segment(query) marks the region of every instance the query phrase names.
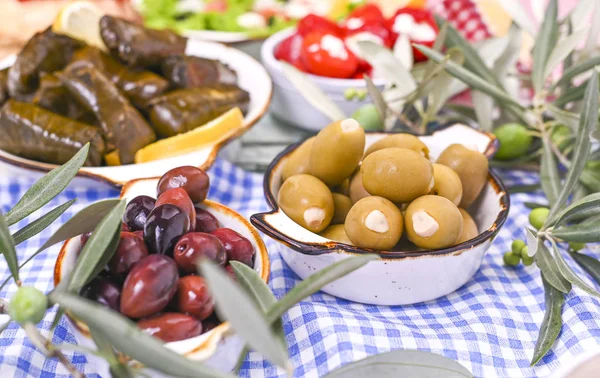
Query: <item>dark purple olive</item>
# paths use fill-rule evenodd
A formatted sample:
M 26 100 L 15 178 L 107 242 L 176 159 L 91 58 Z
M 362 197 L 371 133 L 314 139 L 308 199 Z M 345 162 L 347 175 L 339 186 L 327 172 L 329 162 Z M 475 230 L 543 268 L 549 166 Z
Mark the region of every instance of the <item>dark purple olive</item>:
M 166 191 L 159 196 L 156 202 L 155 206 L 159 206 L 165 204 L 169 204 L 177 206 L 187 214 L 190 220 L 190 229 L 195 231 L 196 223 L 196 213 L 194 205 L 191 200 L 187 193 L 184 189 L 180 188 L 174 188 Z
M 137 326 L 149 334 L 160 339 L 165 342 L 172 342 L 191 338 L 200 335 L 203 329 L 202 323 L 195 318 L 189 315 L 178 313 L 165 313 L 138 321 Z
M 109 279 L 104 277 L 98 277 L 94 279 L 82 290 L 81 295 L 89 299 L 97 302 L 115 311 L 119 311 L 121 291 L 117 285 Z
M 168 204 L 164 204 L 153 209 L 148 216 L 144 230 L 144 240 L 151 253 L 155 253 L 171 255 L 174 247 L 180 237 L 190 231 L 190 224 L 188 215 L 175 205 Z
M 206 210 L 197 206 L 195 207 L 196 213 L 196 226 L 195 231 L 200 232 L 204 232 L 209 233 L 221 227 L 219 222 L 216 217 Z
M 253 266 L 253 262 L 255 250 L 252 244 L 249 240 L 232 229 L 226 228 L 219 228 L 219 229 L 212 231 L 211 234 L 217 237 L 222 243 L 226 251 L 228 260 L 232 260 L 241 262 L 251 267 Z
M 159 196 L 166 191 L 173 188 L 182 188 L 187 192 L 193 203 L 200 203 L 206 199 L 210 184 L 209 176 L 202 170 L 196 167 L 190 166 L 184 166 L 172 169 L 164 174 L 159 181 L 157 188 L 157 196 Z
M 154 254 L 147 256 L 134 265 L 127 277 L 123 286 L 120 304 L 121 313 L 132 318 L 140 318 L 153 315 L 163 310 L 175 295 L 179 278 L 177 266 L 173 260 L 167 256 Z
M 206 333 L 217 327 L 220 323 L 219 324 L 218 320 L 214 320 L 211 318 L 210 318 L 205 321 L 202 322 L 203 326 L 203 333 Z
M 130 271 L 134 264 L 135 264 L 148 255 L 148 251 L 143 239 L 131 232 L 121 232 L 119 244 L 115 253 L 108 264 L 108 272 L 113 275 L 118 276 L 126 275 Z
M 210 293 L 203 277 L 190 275 L 179 279 L 177 293 L 175 299 L 177 307 L 180 312 L 192 315 L 201 320 L 205 320 L 213 313 L 214 307 L 214 301 Z
M 128 226 L 131 231 L 143 230 L 148 216 L 149 214 L 155 206 L 156 199 L 148 196 L 142 195 L 134 198 L 127 204 L 124 216 L 123 217 L 123 222 Z
M 208 258 L 220 266 L 224 266 L 226 259 L 226 253 L 224 247 L 217 237 L 207 233 L 196 232 L 192 232 L 183 236 L 177 243 L 173 252 L 174 258 L 178 266 L 186 273 L 193 273 L 197 271 L 196 263 L 202 258 Z

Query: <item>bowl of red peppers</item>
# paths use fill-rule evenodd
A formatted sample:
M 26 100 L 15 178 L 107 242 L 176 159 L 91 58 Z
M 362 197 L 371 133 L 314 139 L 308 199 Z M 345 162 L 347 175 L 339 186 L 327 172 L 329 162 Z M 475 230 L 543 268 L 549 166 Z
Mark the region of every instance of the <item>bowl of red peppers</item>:
M 381 90 L 387 83 L 367 61 L 358 47 L 359 41 L 369 41 L 393 50 L 400 35 L 406 36 L 410 42 L 432 46 L 439 31 L 433 15 L 427 10 L 419 8 L 400 8 L 391 17 L 386 18 L 377 4 L 369 3 L 358 7 L 338 22 L 311 13 L 299 21 L 296 28 L 283 30 L 269 37 L 262 46 L 261 55 L 263 62 L 273 79 L 274 89 L 272 113 L 279 119 L 305 129 L 317 131 L 330 121 L 308 102 L 295 88 L 284 74 L 281 62 L 287 62 L 303 72 L 349 116 L 370 101 L 364 76 L 368 75 Z M 413 48 L 413 60 L 419 62 L 426 59 L 419 51 Z

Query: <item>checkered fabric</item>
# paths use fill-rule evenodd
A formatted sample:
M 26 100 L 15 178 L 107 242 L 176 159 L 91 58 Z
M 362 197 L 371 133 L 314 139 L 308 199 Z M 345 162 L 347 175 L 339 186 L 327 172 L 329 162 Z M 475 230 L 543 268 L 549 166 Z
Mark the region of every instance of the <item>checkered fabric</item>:
M 456 292 L 436 300 L 415 305 L 387 307 L 352 303 L 320 292 L 300 303 L 284 315 L 284 325 L 290 356 L 295 367 L 294 377 L 319 377 L 344 364 L 375 354 L 397 349 L 417 349 L 435 352 L 458 361 L 479 377 L 544 377 L 583 351 L 600 344 L 600 301 L 575 288 L 567 297 L 563 311 L 564 325 L 558 341 L 550 353 L 534 368 L 528 367 L 544 312 L 544 295 L 538 268 L 534 266 L 511 268 L 503 266 L 502 256 L 514 238 L 523 238 L 528 212 L 523 205 L 524 201 L 543 201 L 542 195 L 517 194 L 511 197 L 512 203 L 509 218 L 485 257 L 480 269 L 471 280 Z M 262 175 L 248 173 L 222 160 L 218 160 L 210 171 L 212 182 L 210 197 L 235 209 L 245 216 L 267 210 L 262 191 Z M 47 359 L 30 343 L 21 329 L 14 323 L 0 337 L 0 377 L 68 377 L 66 370 L 55 361 Z M 18 247 L 18 255 L 21 261 L 35 251 L 59 226 L 80 209 L 99 199 L 118 195 L 118 190 L 102 188 L 87 190 L 69 188 L 45 208 L 51 208 L 73 198 L 78 198 L 77 203 L 48 230 Z M 47 292 L 52 288 L 53 267 L 59 248 L 54 247 L 34 259 L 22 272 L 24 283 Z M 271 287 L 277 297 L 281 297 L 299 282 L 299 278 L 284 264 L 279 252 L 283 246 L 265 237 L 271 258 Z M 34 181 L 0 174 L 0 207 L 5 213 Z M 242 377 L 284 377 L 282 373 L 256 353 L 251 353 L 241 372 Z M 507 185 L 535 183 L 538 179 L 534 174 L 522 172 L 501 172 Z M 98 377 L 95 369 L 81 353 L 65 352 L 75 366 L 91 377 Z M 70 326 L 64 319 L 52 339 L 56 344 L 76 342 Z M 13 283 L 0 293 L 1 298 L 10 298 L 16 289 Z M 48 331 L 54 312 L 47 314 L 40 327 Z M 6 265 L 2 261 L 0 269 L 2 279 L 9 274 Z M 587 251 L 599 256 L 598 251 Z

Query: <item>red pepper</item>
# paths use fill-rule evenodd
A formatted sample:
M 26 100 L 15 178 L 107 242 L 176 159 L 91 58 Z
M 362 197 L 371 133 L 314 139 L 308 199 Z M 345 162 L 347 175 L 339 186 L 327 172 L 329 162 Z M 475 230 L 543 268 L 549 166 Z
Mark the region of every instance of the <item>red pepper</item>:
M 303 63 L 301 58 L 303 41 L 303 37 L 298 34 L 293 34 L 285 39 L 276 46 L 274 51 L 274 55 L 276 59 L 285 61 L 293 65 L 302 71 L 306 71 L 306 68 Z
M 336 24 L 330 20 L 320 16 L 313 14 L 309 14 L 300 20 L 297 25 L 297 30 L 300 35 L 304 37 L 313 32 L 319 32 L 322 34 L 326 33 L 331 34 L 338 36 L 342 34 L 341 28 Z
M 432 14 L 428 10 L 413 8 L 401 8 L 388 21 L 387 25 L 392 35 L 392 40 L 394 44 L 400 34 L 406 35 L 411 43 L 417 43 L 432 47 L 439 30 Z M 423 61 L 428 59 L 418 50 L 413 47 L 413 53 L 415 62 Z
M 358 7 L 351 12 L 343 23 L 344 28 L 349 31 L 356 30 L 361 28 L 366 25 L 385 25 L 386 21 L 380 9 L 377 5 L 373 4 L 365 4 L 365 5 Z
M 356 73 L 359 63 L 356 57 L 345 45 L 343 40 L 336 35 L 332 34 L 323 34 L 319 32 L 314 32 L 307 35 L 304 39 L 302 47 L 302 59 L 309 72 L 317 75 L 338 78 L 350 78 Z

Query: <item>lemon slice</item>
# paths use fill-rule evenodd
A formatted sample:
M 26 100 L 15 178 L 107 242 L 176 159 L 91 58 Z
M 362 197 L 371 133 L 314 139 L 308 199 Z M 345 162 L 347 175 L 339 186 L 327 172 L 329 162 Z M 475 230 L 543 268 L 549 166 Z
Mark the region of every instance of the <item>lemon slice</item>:
M 417 8 L 424 9 L 426 5 L 426 0 L 370 0 L 369 3 L 374 3 L 378 5 L 382 11 L 385 17 L 391 17 L 398 9 L 406 7 Z
M 197 150 L 202 148 L 209 144 L 217 143 L 226 139 L 242 127 L 244 119 L 241 110 L 237 107 L 232 109 L 213 120 L 191 131 L 161 140 L 151 144 L 137 151 L 135 158 L 135 163 L 141 163 L 183 155 Z
M 100 33 L 99 21 L 104 14 L 102 10 L 95 5 L 87 1 L 75 1 L 67 5 L 60 10 L 52 26 L 52 31 L 58 34 L 63 34 L 85 42 L 88 44 L 105 50 L 106 48 L 101 38 Z

